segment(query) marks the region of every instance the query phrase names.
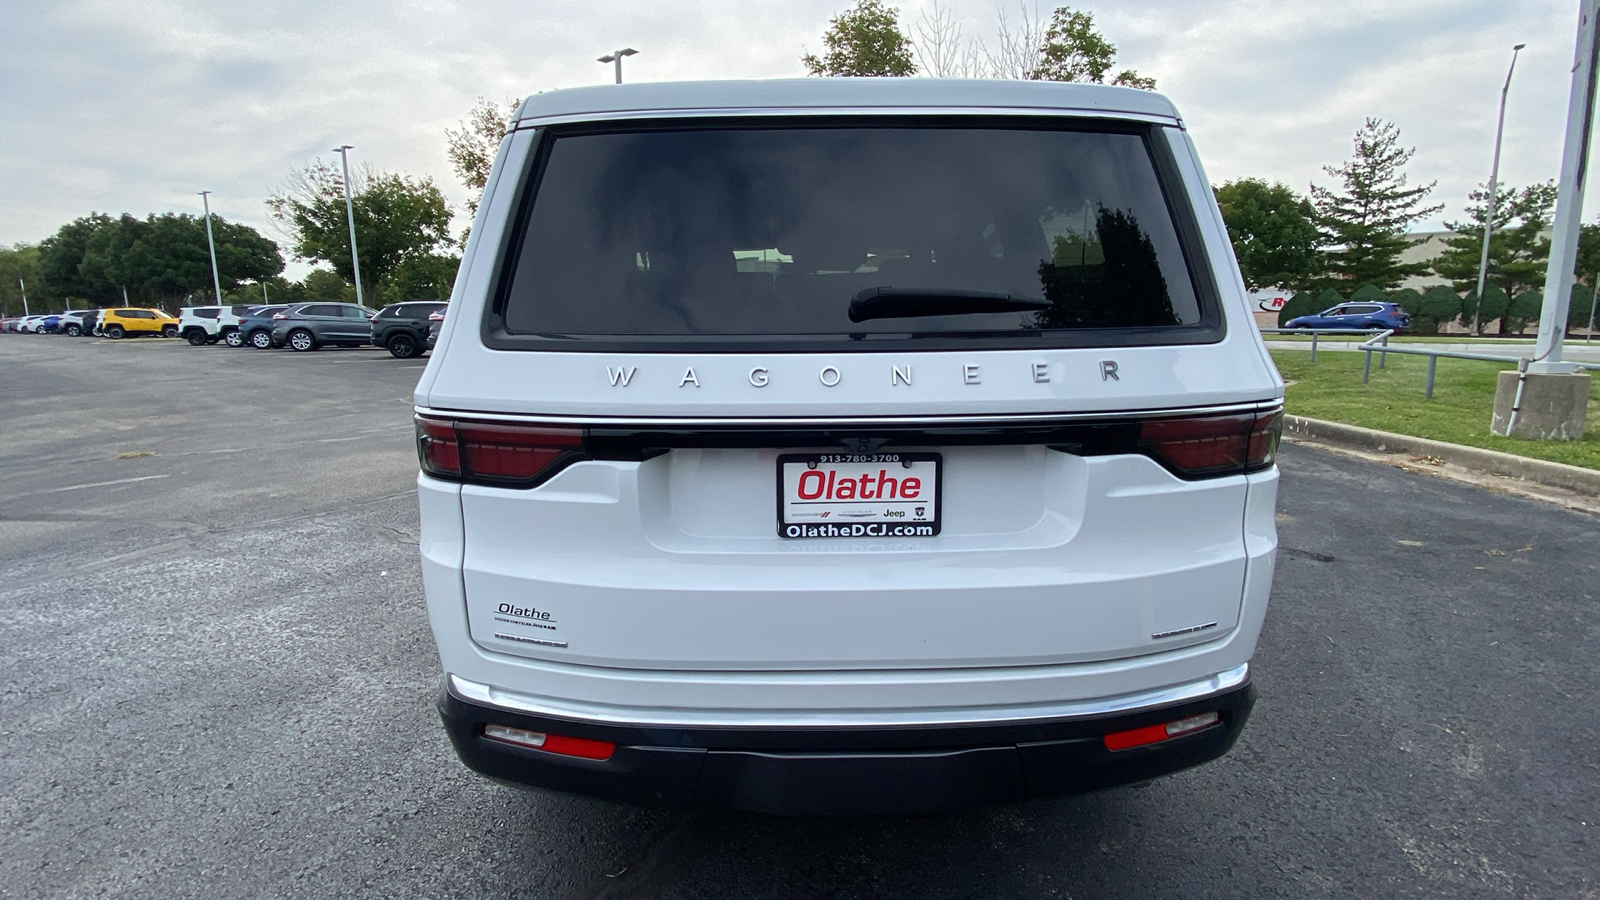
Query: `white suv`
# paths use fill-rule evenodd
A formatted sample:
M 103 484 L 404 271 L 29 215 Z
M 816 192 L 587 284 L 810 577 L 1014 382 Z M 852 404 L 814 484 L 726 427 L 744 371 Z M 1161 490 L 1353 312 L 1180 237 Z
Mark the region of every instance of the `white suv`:
M 253 307 L 243 305 L 227 306 L 186 307 L 180 310 L 179 323 L 180 335 L 195 347 L 224 341 L 230 347 L 242 346 L 242 337 L 239 332 L 241 317 L 247 314 Z
M 424 585 L 446 680 L 439 709 L 462 761 L 495 779 L 640 803 L 798 814 L 923 812 L 1076 792 L 1152 778 L 1222 756 L 1238 737 L 1254 700 L 1248 671 L 1272 583 L 1282 383 L 1261 343 L 1209 184 L 1177 111 L 1157 93 L 1093 85 L 905 79 L 813 80 L 587 87 L 530 97 L 500 147 L 434 354 L 415 392 Z

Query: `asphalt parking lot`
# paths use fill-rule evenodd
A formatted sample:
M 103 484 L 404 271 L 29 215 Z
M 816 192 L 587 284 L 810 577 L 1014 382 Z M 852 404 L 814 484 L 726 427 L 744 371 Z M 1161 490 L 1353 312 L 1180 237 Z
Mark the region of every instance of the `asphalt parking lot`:
M 0 897 L 126 896 L 665 897 L 1600 897 L 1600 519 L 1312 449 L 1285 448 L 1276 592 L 1254 668 L 1260 697 L 1253 720 L 1229 758 L 1145 787 L 938 819 L 783 820 L 729 814 L 644 811 L 500 787 L 469 773 L 454 759 L 431 706 L 439 675 L 418 576 L 409 394 L 422 366 L 375 350 L 260 351 L 7 334 L 0 347 Z

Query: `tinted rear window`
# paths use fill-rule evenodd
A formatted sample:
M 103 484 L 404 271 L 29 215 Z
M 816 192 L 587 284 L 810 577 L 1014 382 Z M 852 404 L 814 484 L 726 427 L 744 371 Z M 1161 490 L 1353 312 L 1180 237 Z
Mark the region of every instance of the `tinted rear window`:
M 1146 342 L 1161 342 L 1207 321 L 1146 133 L 1000 127 L 773 127 L 769 126 L 545 134 L 540 174 L 497 299 L 497 335 L 609 343 L 816 343 L 970 339 L 1076 344 L 1104 340 L 1109 332 L 1138 331 Z M 1049 306 L 1037 310 L 849 320 L 850 302 L 859 292 L 881 287 L 1004 294 Z

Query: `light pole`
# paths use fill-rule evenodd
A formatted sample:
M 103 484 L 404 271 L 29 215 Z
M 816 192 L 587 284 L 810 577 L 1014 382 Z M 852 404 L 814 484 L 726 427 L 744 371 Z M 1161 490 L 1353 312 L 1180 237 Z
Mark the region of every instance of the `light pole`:
M 209 191 L 202 191 L 198 193 L 202 196 L 205 209 L 205 221 L 216 300 L 219 307 L 222 305 L 222 301 L 214 241 L 212 233 L 211 218 L 209 210 Z
M 1481 334 L 1479 317 L 1482 299 L 1486 284 L 1486 276 L 1490 250 L 1490 242 L 1496 210 L 1497 190 L 1497 178 L 1507 97 L 1518 53 L 1527 45 L 1519 44 L 1513 47 L 1513 57 L 1501 94 L 1489 189 L 1488 203 L 1484 231 L 1484 238 L 1477 283 L 1472 331 L 1474 337 Z
M 634 55 L 639 52 L 632 48 L 625 48 L 615 51 L 611 54 L 598 58 L 598 61 L 602 63 L 614 63 L 615 67 L 615 84 L 622 84 L 622 61 L 624 57 Z
M 347 218 L 350 238 L 352 262 L 358 305 L 364 306 L 364 300 L 360 275 L 349 173 L 347 151 L 353 149 L 353 145 L 344 145 L 334 150 L 341 155 L 343 167 L 343 185 L 347 211 Z
M 19 286 L 21 290 L 21 295 L 24 308 L 24 317 L 29 315 L 28 305 L 26 295 L 25 283 L 23 279 L 19 277 Z

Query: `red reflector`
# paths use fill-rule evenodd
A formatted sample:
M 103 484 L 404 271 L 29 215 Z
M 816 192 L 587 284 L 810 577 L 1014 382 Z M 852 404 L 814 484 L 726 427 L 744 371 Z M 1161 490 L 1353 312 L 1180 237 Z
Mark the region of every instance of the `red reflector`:
M 1104 735 L 1103 742 L 1108 750 L 1117 751 L 1157 743 L 1207 728 L 1221 720 L 1218 712 L 1212 711 L 1166 723 Z
M 1273 463 L 1281 430 L 1281 410 L 1258 414 L 1250 413 L 1231 415 L 1149 420 L 1141 424 L 1139 450 L 1165 465 L 1181 477 L 1192 478 L 1244 473 L 1269 467 Z
M 484 736 L 491 740 L 562 755 L 595 760 L 607 760 L 613 755 L 615 748 L 614 743 L 535 732 L 493 724 L 484 726 Z
M 419 459 L 425 472 L 436 476 L 495 484 L 531 482 L 558 462 L 583 449 L 584 437 L 581 429 L 472 422 L 416 416 Z

